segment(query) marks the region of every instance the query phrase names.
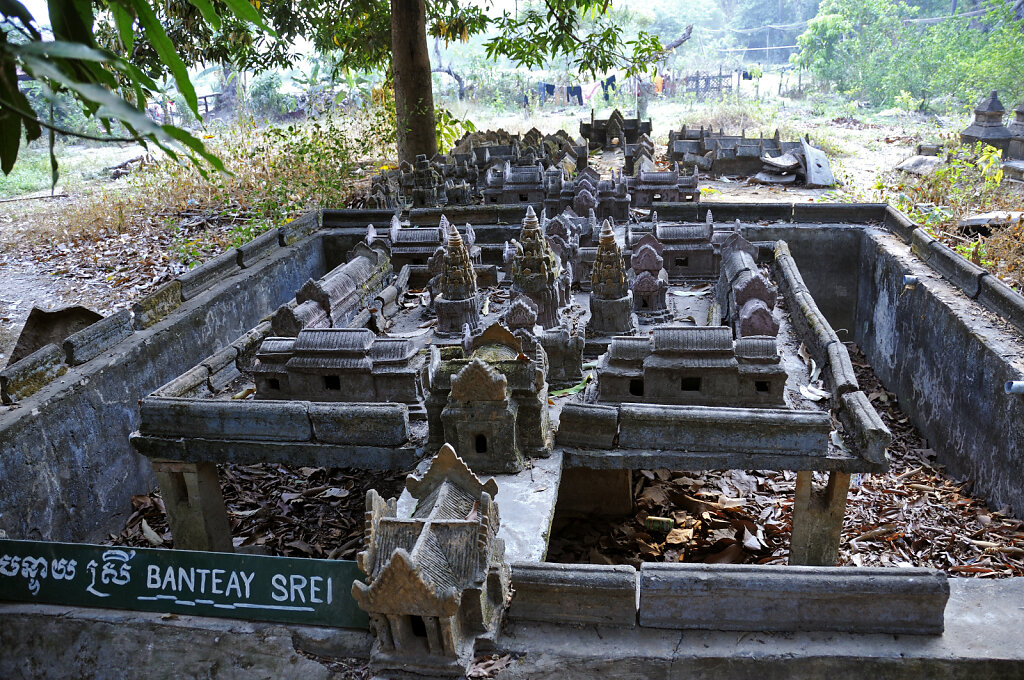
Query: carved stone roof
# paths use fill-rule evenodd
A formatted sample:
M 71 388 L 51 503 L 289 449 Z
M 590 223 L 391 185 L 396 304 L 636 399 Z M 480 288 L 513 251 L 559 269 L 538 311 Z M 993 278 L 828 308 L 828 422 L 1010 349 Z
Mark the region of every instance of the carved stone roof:
M 983 113 L 1005 113 L 1005 108 L 999 99 L 997 90 L 992 90 L 989 95 L 981 100 L 975 110 L 976 112 Z
M 445 481 L 450 481 L 470 495 L 479 498 L 484 491 L 494 498 L 498 492 L 497 484 L 493 478 L 484 483 L 472 472 L 466 464 L 456 453 L 453 447 L 446 443 L 440 449 L 431 462 L 430 466 L 423 476 L 418 478 L 411 476 L 407 478 L 406 486 L 413 498 L 418 500 L 424 498 Z
M 380 363 L 405 362 L 417 354 L 417 348 L 415 344 L 412 340 L 404 338 L 376 338 L 372 345 L 370 355 L 375 364 Z
M 495 402 L 504 401 L 507 397 L 507 379 L 503 374 L 487 365 L 481 358 L 474 358 L 468 365 L 451 378 L 451 400 L 463 402 Z
M 712 224 L 706 223 L 700 223 L 680 225 L 671 225 L 660 223 L 656 225 L 655 230 L 658 239 L 664 244 L 668 245 L 673 243 L 686 242 L 710 242 L 712 231 Z
M 780 359 L 776 338 L 772 336 L 748 336 L 737 339 L 735 343 L 735 352 L 738 359 L 760 363 L 778 363 Z
M 727 353 L 733 354 L 732 332 L 727 326 L 713 327 L 678 327 L 669 326 L 653 329 L 653 351 L 657 354 Z
M 660 291 L 666 284 L 648 271 L 642 271 L 634 280 L 631 289 L 638 293 L 654 293 Z
M 651 353 L 651 343 L 649 337 L 637 336 L 617 336 L 613 337 L 609 349 L 609 358 L 613 360 L 628 361 L 632 361 L 641 360 Z
M 642 245 L 634 251 L 631 260 L 632 269 L 636 272 L 649 273 L 655 273 L 660 271 L 663 267 L 664 260 L 660 252 L 653 247 L 648 243 L 642 243 Z
M 538 313 L 537 305 L 527 296 L 520 294 L 513 301 L 502 317 L 503 322 L 508 329 L 513 331 L 521 328 L 531 330 L 536 325 Z

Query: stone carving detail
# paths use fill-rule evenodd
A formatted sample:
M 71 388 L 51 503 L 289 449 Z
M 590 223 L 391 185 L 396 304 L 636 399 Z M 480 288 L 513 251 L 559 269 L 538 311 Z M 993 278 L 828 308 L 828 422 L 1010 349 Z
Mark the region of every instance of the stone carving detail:
M 724 319 L 732 326 L 736 337 L 777 335 L 779 327 L 772 314 L 777 296 L 777 289 L 760 270 L 755 261 L 756 249 L 738 234 L 734 232 L 722 245 L 722 260 L 721 271 L 716 288 L 717 303 Z
M 633 293 L 629 289 L 624 261 L 609 220 L 605 220 L 602 226 L 600 239 L 591 275 L 590 318 L 589 328 L 594 334 L 613 335 L 631 335 L 636 329 L 636 322 L 633 312 Z
M 652 317 L 667 316 L 667 304 L 668 278 L 663 266 L 662 245 L 652 234 L 647 234 L 638 243 L 632 254 L 631 261 L 632 271 L 630 283 L 630 289 L 633 295 L 633 309 L 639 314 Z
M 979 103 L 974 112 L 975 116 L 972 124 L 961 132 L 961 142 L 965 144 L 974 144 L 981 141 L 1006 153 L 1009 149 L 1012 133 L 1003 123 L 1003 118 L 1006 111 L 999 99 L 997 91 L 993 90 L 990 94 Z
M 437 334 L 444 336 L 460 335 L 466 323 L 474 331 L 480 327 L 476 276 L 469 252 L 457 230 L 442 215 L 440 228 L 447 232 L 448 237 L 440 272 L 440 279 L 437 287 L 439 294 L 434 303 L 434 309 L 437 314 Z
M 514 292 L 525 294 L 538 306 L 538 321 L 545 329 L 558 325 L 558 308 L 563 305 L 568 292 L 563 279 L 561 264 L 544 237 L 534 210 L 532 206 L 527 208 L 520 237 L 512 263 L 512 288 Z
M 464 677 L 473 659 L 477 638 L 493 633 L 500 624 L 508 591 L 510 571 L 504 560 L 504 543 L 497 535 L 500 523 L 498 509 L 493 499 L 499 489 L 493 479 L 483 484 L 449 444 L 444 444 L 421 479 L 409 476 L 406 487 L 417 504 L 409 517 L 398 517 L 396 498 L 386 501 L 374 490 L 367 491 L 365 522 L 365 549 L 356 559 L 368 579 L 354 582 L 351 593 L 359 606 L 368 613 L 376 640 L 371 655 L 371 669 L 380 676 L 389 678 Z
M 507 400 L 507 380 L 504 375 L 490 368 L 481 359 L 475 358 L 468 365 L 452 378 L 452 387 L 450 396 L 452 400 L 461 402 L 492 401 L 497 402 Z

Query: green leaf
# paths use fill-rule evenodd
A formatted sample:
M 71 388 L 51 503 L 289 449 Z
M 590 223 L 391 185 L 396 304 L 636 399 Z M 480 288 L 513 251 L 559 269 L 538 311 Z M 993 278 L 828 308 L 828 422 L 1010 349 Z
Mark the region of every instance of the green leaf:
M 186 103 L 195 115 L 199 118 L 197 95 L 188 75 L 187 68 L 177 53 L 172 42 L 167 35 L 147 0 L 130 0 L 144 32 L 163 63 L 168 67 L 174 78 L 178 89 L 181 93 Z
M 199 10 L 203 17 L 215 31 L 219 31 L 221 27 L 221 19 L 217 14 L 212 4 L 209 0 L 189 0 L 189 2 Z
M 74 0 L 48 0 L 48 11 L 53 34 L 56 40 L 81 43 L 87 46 L 95 46 L 92 30 L 94 19 L 91 3 L 86 1 L 78 2 Z
M 114 19 L 120 37 L 126 53 L 130 54 L 133 50 L 135 37 L 133 28 L 134 18 L 127 10 L 119 4 L 112 2 L 109 6 Z
M 257 10 L 246 0 L 224 0 L 225 3 L 235 16 L 241 19 L 249 22 L 261 28 L 269 33 L 272 37 L 277 37 L 277 33 L 266 24 Z
M 33 42 L 12 46 L 11 51 L 16 53 L 37 56 L 50 59 L 60 58 L 105 63 L 115 61 L 116 57 L 111 53 L 79 43 L 63 41 L 48 41 L 44 42 Z

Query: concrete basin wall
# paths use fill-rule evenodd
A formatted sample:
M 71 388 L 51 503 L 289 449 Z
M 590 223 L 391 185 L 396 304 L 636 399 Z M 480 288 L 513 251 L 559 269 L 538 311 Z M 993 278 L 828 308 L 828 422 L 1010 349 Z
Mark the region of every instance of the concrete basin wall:
M 10 538 L 67 541 L 99 541 L 122 522 L 131 509 L 130 496 L 150 492 L 156 483 L 150 464 L 130 447 L 129 434 L 139 426 L 139 400 L 241 335 L 289 299 L 308 278 L 317 279 L 327 269 L 320 237 L 315 235 L 276 251 L 248 268 L 228 271 L 211 287 L 195 295 L 154 325 L 137 331 L 97 357 L 73 368 L 13 408 L 0 412 L 0 526 Z

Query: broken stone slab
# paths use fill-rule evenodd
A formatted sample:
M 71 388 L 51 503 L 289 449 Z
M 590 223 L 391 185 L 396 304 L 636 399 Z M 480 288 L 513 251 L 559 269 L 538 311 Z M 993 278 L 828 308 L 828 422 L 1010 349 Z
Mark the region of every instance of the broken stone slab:
M 1003 163 L 1001 167 L 1005 178 L 1024 182 L 1024 161 L 1020 160 L 1011 160 Z
M 915 155 L 904 160 L 895 166 L 896 170 L 920 176 L 927 176 L 933 174 L 943 163 L 942 159 L 935 156 L 919 155 Z
M 959 226 L 963 228 L 980 227 L 1007 227 L 1014 223 L 1020 222 L 1024 216 L 1024 212 L 1020 211 L 993 211 L 969 216 L 959 221 Z
M 826 379 L 826 385 L 836 398 L 849 392 L 854 392 L 860 389 L 847 348 L 840 341 L 829 345 L 827 349 L 828 360 L 823 372 Z
M 864 634 L 896 634 L 941 635 L 944 629 L 944 610 L 950 591 L 946 575 L 940 571 L 922 568 L 870 568 L 739 565 L 661 564 L 647 563 L 641 566 L 639 620 L 641 626 L 657 628 L 767 632 L 828 631 Z
M 307 236 L 320 228 L 320 211 L 314 210 L 304 214 L 288 223 L 278 228 L 279 242 L 282 247 L 290 245 Z
M 407 405 L 398 403 L 350 404 L 340 403 L 310 403 L 309 414 L 315 440 L 323 443 L 342 444 L 357 446 L 400 446 L 409 441 L 409 418 Z
M 140 432 L 147 434 L 180 437 L 206 437 L 217 439 L 286 441 L 309 441 L 313 435 L 308 413 L 309 402 L 259 401 L 220 401 L 157 397 L 147 397 L 142 401 Z
M 181 292 L 182 283 L 176 279 L 161 286 L 154 292 L 135 303 L 132 308 L 134 319 L 135 328 L 139 330 L 151 327 L 180 306 L 183 300 Z
M 762 171 L 750 177 L 747 181 L 752 184 L 767 185 L 791 185 L 796 183 L 796 175 L 790 174 L 784 175 L 766 171 Z
M 236 248 L 237 265 L 242 268 L 247 268 L 266 257 L 280 247 L 280 239 L 279 230 L 275 228 L 264 233 Z
M 104 318 L 101 314 L 82 306 L 75 305 L 53 310 L 45 310 L 34 306 L 31 310 L 8 360 L 7 364 L 12 365 L 50 343 L 60 346 L 66 338 L 100 321 Z
M 805 187 L 810 188 L 827 188 L 835 185 L 836 181 L 830 167 L 828 159 L 823 151 L 810 145 L 806 136 L 801 142 L 805 163 Z
M 181 296 L 184 301 L 190 300 L 217 283 L 229 277 L 239 270 L 237 254 L 233 251 L 228 251 L 177 277 L 181 284 Z
M 201 362 L 209 371 L 208 383 L 210 391 L 215 394 L 242 375 L 236 364 L 238 350 L 234 346 L 229 345 Z
M 637 614 L 636 603 L 637 571 L 630 565 L 596 565 L 517 562 L 511 565 L 512 600 L 508 612 L 509 619 L 524 621 L 537 621 L 575 625 L 606 625 L 635 628 Z
M 892 441 L 892 435 L 864 393 L 860 390 L 841 395 L 839 416 L 846 433 L 852 440 L 858 449 L 858 453 L 869 461 L 880 464 L 887 464 L 886 449 Z
M 51 342 L 24 358 L 0 371 L 0 402 L 10 405 L 29 397 L 66 372 L 68 367 L 64 362 L 66 353 Z
M 129 336 L 135 331 L 130 310 L 124 309 L 101 320 L 70 336 L 64 341 L 63 345 L 68 365 L 77 366 L 98 356 L 103 352 Z
M 831 423 L 828 413 L 816 411 L 751 408 L 625 404 L 620 407 L 619 426 L 619 447 L 626 449 L 662 449 L 678 451 L 710 453 L 757 453 L 800 456 L 826 456 Z
M 618 433 L 618 407 L 592 404 L 570 403 L 564 405 L 559 416 L 559 427 L 556 437 L 558 445 L 585 448 L 598 448 L 607 449 L 613 447 Z
M 1024 333 L 1024 297 L 1002 281 L 996 275 L 986 274 L 981 280 L 978 301 L 1010 323 L 1020 331 Z
M 787 172 L 793 172 L 799 167 L 800 162 L 791 152 L 787 152 L 779 156 L 772 157 L 767 154 L 762 155 L 761 160 L 766 167 L 776 171 Z
M 916 155 L 930 157 L 938 156 L 944 145 L 936 143 L 920 143 L 916 145 L 915 150 Z

